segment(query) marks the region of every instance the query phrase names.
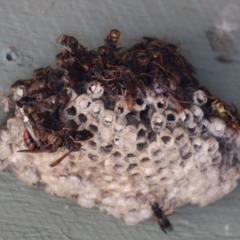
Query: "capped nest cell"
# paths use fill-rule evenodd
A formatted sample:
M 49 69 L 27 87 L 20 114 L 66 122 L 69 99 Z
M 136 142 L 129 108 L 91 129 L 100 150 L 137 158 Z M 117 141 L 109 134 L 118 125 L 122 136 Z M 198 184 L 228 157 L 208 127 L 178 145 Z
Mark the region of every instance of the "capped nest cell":
M 29 80 L 18 80 L 12 86 L 12 95 L 3 99 L 5 110 L 11 113 L 0 135 L 1 155 L 1 169 L 8 167 L 14 171 L 21 180 L 31 185 L 40 182 L 46 184 L 46 190 L 60 196 L 77 198 L 80 205 L 89 208 L 96 207 L 118 218 L 123 217 L 127 225 L 134 225 L 155 215 L 163 231 L 172 230 L 172 225 L 165 216 L 173 212 L 175 208 L 189 203 L 204 206 L 215 201 L 231 191 L 236 187 L 239 176 L 239 158 L 240 138 L 239 130 L 240 116 L 236 108 L 228 105 L 201 86 L 195 76 L 195 70 L 180 53 L 177 46 L 154 38 L 144 37 L 143 41 L 128 49 L 117 46 L 120 35 L 118 30 L 113 29 L 107 36 L 104 45 L 92 50 L 85 48 L 73 36 L 61 35 L 56 41 L 67 48 L 56 56 L 56 66 L 37 69 Z

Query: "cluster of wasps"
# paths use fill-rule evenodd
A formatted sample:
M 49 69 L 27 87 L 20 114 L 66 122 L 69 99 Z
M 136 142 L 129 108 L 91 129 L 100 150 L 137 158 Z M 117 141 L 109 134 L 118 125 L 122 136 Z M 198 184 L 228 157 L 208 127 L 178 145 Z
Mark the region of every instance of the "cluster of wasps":
M 119 47 L 120 30 L 112 29 L 107 36 L 104 45 L 92 50 L 88 50 L 74 36 L 62 35 L 56 41 L 66 48 L 56 56 L 56 68 L 47 67 L 34 70 L 31 80 L 17 80 L 12 86 L 13 92 L 22 91 L 19 98 L 15 99 L 18 108 L 22 110 L 31 125 L 35 139 L 26 127 L 23 137 L 27 148 L 19 152 L 54 152 L 64 147 L 69 151 L 49 165 L 55 168 L 71 151 L 79 151 L 82 146 L 82 141 L 86 141 L 92 138 L 93 134 L 87 129 L 78 130 L 79 126 L 68 125 L 62 116 L 71 100 L 67 88 L 71 88 L 78 96 L 90 92 L 97 98 L 101 97 L 110 99 L 115 104 L 120 98 L 124 101 L 129 112 L 134 111 L 135 104 L 142 98 L 153 99 L 160 95 L 164 96 L 172 102 L 172 106 L 179 113 L 192 104 L 192 92 L 201 89 L 207 95 L 207 102 L 203 107 L 205 117 L 215 116 L 223 119 L 233 130 L 238 130 L 240 117 L 236 108 L 227 106 L 224 102 L 214 96 L 207 90 L 199 85 L 198 81 L 194 76 L 195 70 L 179 52 L 179 46 L 154 38 L 146 37 L 139 43 L 128 49 Z M 165 233 L 172 230 L 172 226 L 157 203 L 153 203 L 151 206 L 161 228 Z M 104 89 L 98 93 L 98 89 Z M 84 116 L 80 114 L 79 119 Z

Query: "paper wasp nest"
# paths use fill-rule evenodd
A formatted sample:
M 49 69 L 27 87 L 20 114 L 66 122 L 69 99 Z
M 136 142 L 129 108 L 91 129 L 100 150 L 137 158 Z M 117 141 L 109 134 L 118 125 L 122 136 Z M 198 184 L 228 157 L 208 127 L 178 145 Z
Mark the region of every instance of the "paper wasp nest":
M 56 41 L 68 48 L 56 56 L 57 67 L 48 67 L 35 70 L 30 80 L 17 80 L 12 86 L 13 93 L 5 102 L 5 109 L 14 104 L 14 116 L 7 121 L 6 126 L 1 132 L 1 168 L 9 167 L 14 170 L 20 179 L 31 185 L 40 182 L 45 183 L 47 191 L 60 196 L 76 198 L 81 206 L 89 208 L 96 207 L 116 217 L 124 217 L 126 223 L 132 225 L 151 217 L 152 211 L 150 203 L 157 202 L 165 214 L 171 214 L 175 208 L 188 203 L 204 206 L 220 198 L 235 188 L 239 177 L 239 155 L 240 151 L 239 116 L 235 108 L 227 105 L 200 85 L 194 74 L 194 69 L 180 54 L 177 46 L 152 38 L 148 38 L 128 49 L 117 47 L 120 32 L 112 29 L 105 40 L 105 45 L 91 51 L 82 46 L 74 37 L 63 35 Z

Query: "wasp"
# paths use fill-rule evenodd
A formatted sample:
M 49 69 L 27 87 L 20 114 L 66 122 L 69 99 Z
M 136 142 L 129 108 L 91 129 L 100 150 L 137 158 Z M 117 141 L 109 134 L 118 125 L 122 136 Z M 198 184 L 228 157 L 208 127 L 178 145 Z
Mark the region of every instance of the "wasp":
M 66 124 L 62 123 L 57 117 L 56 119 L 41 112 L 34 110 L 30 107 L 31 110 L 29 110 L 29 106 L 24 106 L 23 110 L 25 115 L 28 119 L 31 125 L 38 135 L 39 135 L 38 132 L 41 131 L 45 130 L 46 131 L 58 131 L 62 129 L 65 125 Z
M 105 40 L 105 46 L 113 48 L 116 48 L 116 46 L 119 40 L 120 36 L 120 31 L 116 29 L 112 29 L 107 36 Z
M 97 50 L 92 50 L 88 52 L 90 60 L 91 60 L 91 65 L 98 65 L 102 66 L 102 57 L 101 59 L 100 55 Z
M 126 85 L 126 91 L 125 98 L 128 106 L 128 110 L 131 111 L 132 111 L 136 103 L 138 94 L 137 90 L 137 86 L 134 80 L 133 82 L 128 76 L 124 76 L 124 80 Z M 143 95 L 147 96 L 146 95 L 146 93 L 145 91 L 146 90 L 142 91 Z M 142 87 L 141 88 L 142 90 Z
M 112 75 L 116 76 L 117 82 L 121 87 L 122 93 L 123 94 L 128 106 L 128 110 L 130 111 L 133 110 L 134 107 L 136 103 L 138 91 L 136 90 L 140 88 L 142 95 L 146 97 L 146 93 L 144 88 L 140 81 L 138 81 L 138 80 L 132 72 L 131 70 L 123 66 L 117 66 L 119 67 L 114 67 L 112 71 Z
M 55 60 L 56 58 L 56 64 L 61 67 L 68 69 L 70 66 L 71 68 L 76 61 L 76 59 L 72 54 L 72 53 L 65 49 L 66 50 L 64 50 L 58 54 L 57 53 Z
M 71 138 L 75 141 L 86 141 L 92 138 L 93 136 L 92 132 L 91 132 L 88 130 L 84 129 L 80 131 L 72 130 L 71 130 L 67 132 L 67 136 Z
M 34 140 L 32 136 L 28 130 L 29 129 L 25 129 L 23 135 L 24 142 L 26 146 L 27 146 L 30 151 L 32 151 L 36 149 L 37 148 L 37 144 L 35 140 Z
M 56 134 L 49 134 L 47 133 L 42 136 L 41 137 L 39 140 L 39 144 L 35 141 L 27 129 L 25 129 L 23 137 L 24 137 L 24 141 L 28 149 L 20 150 L 17 152 L 27 152 L 31 153 L 48 152 L 56 152 L 60 146 L 61 148 L 63 144 L 63 141 L 61 137 Z
M 229 106 L 224 102 L 216 97 L 212 95 L 207 97 L 209 101 L 207 103 L 208 107 L 210 105 L 211 114 L 213 114 L 222 119 L 226 121 L 230 120 L 234 122 L 235 119 L 232 113 L 228 110 Z
M 227 126 L 233 129 L 234 131 L 233 135 L 230 137 L 232 137 L 237 133 L 239 132 L 240 128 L 240 115 L 235 105 L 232 105 L 232 107 L 229 112 L 230 115 L 231 113 L 231 117 L 227 122 Z
M 11 88 L 13 92 L 16 91 L 17 87 L 22 86 L 26 89 L 27 92 L 32 83 L 32 79 L 30 79 L 20 80 L 20 79 L 18 80 L 13 84 L 12 84 Z
M 71 50 L 71 51 L 78 60 L 84 70 L 87 72 L 90 70 L 90 59 L 89 57 L 87 48 L 86 48 L 78 42 L 78 41 L 75 37 L 62 34 L 57 40 L 56 42 L 62 45 L 69 47 Z
M 46 87 L 46 88 L 39 89 L 35 91 L 31 94 L 30 95 L 24 96 L 19 100 L 21 104 L 26 105 L 24 104 L 29 104 L 30 102 L 34 102 L 43 100 L 51 96 L 53 93 L 51 89 Z
M 118 53 L 121 49 L 122 48 L 117 48 L 117 44 L 119 40 L 120 36 L 120 31 L 119 31 L 116 29 L 112 29 L 107 36 L 105 40 L 105 45 L 103 46 L 98 47 L 97 52 L 101 58 L 102 59 L 102 63 L 105 68 L 107 68 L 110 66 L 118 64 L 120 59 Z
M 154 204 L 151 204 L 151 207 L 155 217 L 156 217 L 159 225 L 162 230 L 166 235 L 168 230 L 169 231 L 171 232 L 173 229 L 172 225 L 165 215 L 164 214 L 160 207 L 159 209 L 159 204 L 155 202 Z
M 70 151 L 67 152 L 61 157 L 50 164 L 50 167 L 54 167 L 61 163 L 65 157 L 66 157 L 72 152 L 78 151 L 81 149 L 82 145 L 82 144 L 77 141 L 86 141 L 92 138 L 93 136 L 93 134 L 89 131 L 85 129 L 81 131 L 77 131 L 71 130 L 66 132 L 65 135 L 63 145 L 63 146 Z
M 60 147 L 62 147 L 63 143 L 63 139 L 59 136 L 56 134 L 46 134 L 41 140 L 42 143 L 43 141 L 43 145 L 41 147 L 42 150 L 49 150 L 49 152 L 53 152 L 58 151 L 56 150 Z
M 34 80 L 38 80 L 46 77 L 47 75 L 51 69 L 51 68 L 50 66 L 46 66 L 48 67 L 39 68 L 33 71 L 32 78 Z
M 86 48 L 78 42 L 78 41 L 75 37 L 66 35 L 65 34 L 61 34 L 63 35 L 60 35 L 56 42 L 60 44 L 68 47 L 74 52 L 78 50 L 83 53 L 87 52 L 87 48 Z

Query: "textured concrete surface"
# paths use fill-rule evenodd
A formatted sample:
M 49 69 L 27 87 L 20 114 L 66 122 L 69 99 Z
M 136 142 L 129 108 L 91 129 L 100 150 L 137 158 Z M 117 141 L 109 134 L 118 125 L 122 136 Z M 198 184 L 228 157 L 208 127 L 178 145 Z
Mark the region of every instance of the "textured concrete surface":
M 146 1 L 138 0 L 133 1 L 123 0 L 73 0 L 65 1 L 43 0 L 39 1 L 27 0 L 0 0 L 0 86 L 2 95 L 14 80 L 28 78 L 34 68 L 53 65 L 55 56 L 62 48 L 55 43 L 57 37 L 63 33 L 77 37 L 81 43 L 91 48 L 96 47 L 103 42 L 105 36 L 111 28 L 116 28 L 122 31 L 121 43 L 130 45 L 138 41 L 143 35 L 164 38 L 171 42 L 176 43 L 180 42 L 183 55 L 196 67 L 198 77 L 202 83 L 218 96 L 240 107 L 239 97 L 240 89 L 240 59 L 239 55 L 240 47 L 240 14 L 240 1 L 214 0 L 210 1 L 204 0 L 193 1 L 187 0 L 150 0 Z M 150 221 L 131 227 L 127 227 L 122 220 L 118 220 L 94 209 L 84 209 L 79 207 L 74 200 L 61 199 L 50 195 L 37 187 L 29 188 L 8 173 L 2 173 L 0 177 L 0 239 L 6 240 L 60 239 L 107 240 L 136 239 L 140 240 L 155 239 L 182 239 L 186 240 L 195 239 L 240 239 L 240 232 L 239 227 L 240 217 L 238 213 L 240 198 L 240 188 L 236 189 L 232 194 L 217 202 L 202 209 L 191 206 L 187 206 L 180 209 L 170 218 L 174 225 L 174 232 L 166 236 L 159 229 L 156 222 Z M 4 118 L 1 111 L 0 116 Z

